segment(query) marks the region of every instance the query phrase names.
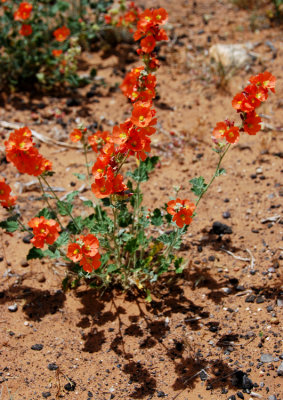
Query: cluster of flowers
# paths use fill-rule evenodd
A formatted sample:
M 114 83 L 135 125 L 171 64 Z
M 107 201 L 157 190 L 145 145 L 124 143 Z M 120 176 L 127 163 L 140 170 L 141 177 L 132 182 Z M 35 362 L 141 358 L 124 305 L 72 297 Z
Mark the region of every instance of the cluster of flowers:
M 4 142 L 6 149 L 6 156 L 7 160 L 15 165 L 19 172 L 24 173 L 35 176 L 39 176 L 44 172 L 52 170 L 52 165 L 50 161 L 44 158 L 38 151 L 32 139 L 32 133 L 29 128 L 25 127 L 14 131 L 10 135 L 8 140 Z
M 24 21 L 28 20 L 31 16 L 33 5 L 27 2 L 22 2 L 17 9 L 14 14 L 14 20 L 17 21 Z M 53 35 L 58 42 L 62 42 L 66 40 L 70 34 L 71 34 L 70 29 L 65 26 L 62 27 L 57 29 L 53 32 Z M 30 36 L 33 32 L 31 24 L 22 23 L 21 28 L 19 32 L 22 36 Z M 54 56 L 58 56 L 62 54 L 62 50 L 55 50 L 57 49 L 53 50 L 53 54 Z
M 33 230 L 34 237 L 31 239 L 31 243 L 37 248 L 43 248 L 45 243 L 51 245 L 56 241 L 59 236 L 60 228 L 59 223 L 52 219 L 47 219 L 42 216 L 40 217 L 36 217 L 30 220 L 28 224 Z
M 83 269 L 87 272 L 92 272 L 94 268 L 94 270 L 98 269 L 101 264 L 100 257 L 98 250 L 99 246 L 99 241 L 93 234 L 89 234 L 85 236 L 81 235 L 79 239 L 77 239 L 75 243 L 70 243 L 68 247 L 67 257 L 76 263 L 79 262 Z
M 17 197 L 15 196 L 11 196 L 11 189 L 9 185 L 5 183 L 5 179 L 4 178 L 0 178 L 0 204 L 5 208 L 9 208 L 15 205 Z
M 126 7 L 126 12 L 122 14 L 124 15 L 119 15 L 118 19 L 115 18 L 115 15 L 120 11 L 114 8 L 112 8 L 107 12 L 109 13 L 104 16 L 104 19 L 107 24 L 111 24 L 116 26 L 119 27 L 123 27 L 128 28 L 129 32 L 133 32 L 133 27 L 137 24 L 141 10 L 133 1 L 131 1 L 125 6 L 124 4 L 124 7 Z M 121 3 L 120 7 L 121 11 L 123 11 L 123 7 Z
M 17 21 L 25 21 L 29 19 L 32 11 L 33 5 L 27 2 L 22 2 L 17 10 L 14 14 L 14 20 Z M 22 23 L 19 33 L 23 36 L 30 36 L 32 33 L 32 27 L 30 24 Z
M 268 96 L 268 89 L 275 93 L 275 85 L 276 79 L 273 75 L 266 71 L 255 76 L 253 76 L 249 79 L 250 85 L 244 88 L 242 92 L 237 94 L 232 101 L 232 105 L 240 114 L 242 121 L 242 126 L 240 127 L 234 126 L 234 123 L 227 120 L 224 122 L 218 122 L 213 132 L 213 138 L 216 140 L 224 137 L 228 143 L 235 143 L 239 140 L 240 132 L 245 132 L 251 135 L 255 135 L 261 128 L 260 123 L 262 122 L 261 118 L 257 115 L 256 110 L 261 104 L 263 102 L 267 100 Z
M 115 194 L 124 195 L 127 188 L 119 171 L 121 166 L 130 155 L 135 155 L 137 159 L 145 160 L 147 156 L 146 153 L 150 152 L 151 135 L 157 130 L 153 127 L 156 123 L 155 112 L 152 108 L 152 100 L 155 96 L 156 77 L 151 73 L 157 69 L 158 65 L 158 61 L 152 53 L 157 40 L 166 40 L 167 36 L 163 30 L 158 27 L 167 20 L 167 14 L 165 10 L 161 8 L 153 11 L 147 9 L 139 15 L 137 40 L 144 36 L 153 38 L 154 45 L 151 49 L 147 48 L 146 57 L 143 57 L 146 66 L 135 68 L 127 74 L 121 86 L 121 89 L 125 96 L 129 97 L 133 104 L 133 109 L 131 117 L 118 126 L 114 126 L 112 133 L 105 131 L 104 132 L 98 131 L 94 134 L 88 137 L 89 143 L 94 151 L 98 153 L 97 160 L 93 166 L 92 171 L 95 181 L 92 185 L 92 190 L 97 198 L 103 198 Z M 71 140 L 75 141 L 81 140 L 82 134 L 76 130 L 71 133 Z

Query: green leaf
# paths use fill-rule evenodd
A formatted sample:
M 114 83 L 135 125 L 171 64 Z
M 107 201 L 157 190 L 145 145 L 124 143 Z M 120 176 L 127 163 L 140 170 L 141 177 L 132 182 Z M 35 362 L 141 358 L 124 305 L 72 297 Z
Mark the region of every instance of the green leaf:
M 86 175 L 84 174 L 76 173 L 72 174 L 75 176 L 80 180 L 85 180 L 86 179 Z
M 56 217 L 56 216 L 55 212 L 51 210 L 51 211 L 47 208 L 43 208 L 43 209 L 39 211 L 36 215 L 36 217 L 40 217 L 42 216 L 47 219 L 55 219 Z
M 216 176 L 224 175 L 226 172 L 227 171 L 223 168 L 221 168 L 216 172 Z
M 184 269 L 185 265 L 183 263 L 183 259 L 184 258 L 180 257 L 176 259 L 175 258 L 174 264 L 175 268 L 175 272 L 178 274 L 182 273 Z
M 153 170 L 159 159 L 156 155 L 152 157 L 148 157 L 145 161 L 140 162 L 140 164 L 138 168 L 133 171 L 135 172 L 128 172 L 127 176 L 129 176 L 137 182 L 143 182 L 148 180 L 149 179 L 148 172 L 149 174 Z
M 78 191 L 74 191 L 70 193 L 66 196 L 66 202 L 71 203 L 74 199 L 79 193 Z
M 7 232 L 14 232 L 18 229 L 19 225 L 17 221 L 15 221 L 7 219 L 8 220 L 0 222 L 0 227 L 4 229 Z
M 115 264 L 110 264 L 107 268 L 107 274 L 113 273 L 114 272 L 118 270 L 120 268 Z
M 35 259 L 39 258 L 37 259 L 42 259 L 44 256 L 44 254 L 42 250 L 38 248 L 32 247 L 29 251 L 28 255 L 27 256 L 27 260 Z
M 44 251 L 43 250 L 43 255 L 46 257 L 48 257 L 52 259 L 59 258 L 61 256 L 59 250 L 57 249 L 54 251 L 50 249 L 52 248 L 50 248 L 48 249 Z
M 93 202 L 91 200 L 87 200 L 83 202 L 83 205 L 90 207 L 93 207 Z
M 124 227 L 124 228 L 128 226 L 132 223 L 133 219 L 133 217 L 131 213 L 125 208 L 123 211 L 122 209 L 118 216 L 118 223 L 120 227 Z
M 138 240 L 137 238 L 133 238 L 131 239 L 127 242 L 127 243 L 125 247 L 125 250 L 132 254 L 134 253 L 138 250 L 139 246 Z
M 110 200 L 107 196 L 106 198 L 102 198 L 101 200 L 103 204 L 105 207 L 109 207 L 111 204 Z
M 201 175 L 200 177 L 194 178 L 189 181 L 192 185 L 191 191 L 195 193 L 197 197 L 201 196 L 206 189 L 208 185 L 205 182 L 204 178 Z
M 60 247 L 68 244 L 69 240 L 69 233 L 65 231 L 66 232 L 62 232 L 54 244 L 58 247 Z
M 152 300 L 151 294 L 149 289 L 146 290 L 146 295 L 147 295 L 145 299 L 146 302 L 150 303 Z
M 58 211 L 60 215 L 64 216 L 68 215 L 72 212 L 73 206 L 73 205 L 67 202 L 62 201 L 58 201 L 56 205 L 57 205 Z
M 160 209 L 156 208 L 153 212 L 153 216 L 151 218 L 151 223 L 156 226 L 158 226 L 162 225 L 163 221 L 162 215 Z

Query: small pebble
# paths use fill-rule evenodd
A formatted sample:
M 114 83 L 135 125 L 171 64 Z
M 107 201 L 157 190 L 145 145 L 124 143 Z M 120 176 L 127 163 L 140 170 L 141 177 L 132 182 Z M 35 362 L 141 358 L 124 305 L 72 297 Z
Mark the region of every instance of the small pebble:
M 28 260 L 22 260 L 20 264 L 23 268 L 30 266 L 28 265 L 30 264 L 26 261 Z
M 43 398 L 47 398 L 51 396 L 51 393 L 49 392 L 43 392 L 42 395 Z
M 54 371 L 58 369 L 58 366 L 54 363 L 50 363 L 49 365 L 48 363 L 48 368 L 50 371 Z
M 276 396 L 274 395 L 270 395 L 268 398 L 268 400 L 277 400 Z
M 31 349 L 34 350 L 39 351 L 43 349 L 43 345 L 41 344 L 35 344 L 31 346 Z
M 243 393 L 239 391 L 238 393 L 237 391 L 237 395 L 240 399 L 244 399 L 244 397 Z
M 224 211 L 222 215 L 224 219 L 228 219 L 232 216 L 231 215 L 229 211 L 225 211 L 225 213 Z
M 8 306 L 8 310 L 11 312 L 16 312 L 18 309 L 18 307 L 16 303 L 15 304 Z
M 277 370 L 278 377 L 279 376 L 283 376 L 283 363 L 282 361 Z

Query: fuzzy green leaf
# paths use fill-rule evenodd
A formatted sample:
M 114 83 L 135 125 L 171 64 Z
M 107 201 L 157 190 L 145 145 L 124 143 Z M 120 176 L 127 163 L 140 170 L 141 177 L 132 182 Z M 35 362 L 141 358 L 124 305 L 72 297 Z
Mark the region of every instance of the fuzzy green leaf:
M 27 260 L 35 259 L 39 258 L 37 259 L 42 259 L 44 256 L 44 254 L 42 250 L 38 248 L 32 247 L 29 251 L 28 255 L 27 256 Z
M 197 197 L 201 196 L 206 189 L 207 188 L 207 184 L 206 184 L 204 179 L 201 175 L 200 177 L 194 178 L 189 181 L 192 185 L 191 191 L 195 193 Z

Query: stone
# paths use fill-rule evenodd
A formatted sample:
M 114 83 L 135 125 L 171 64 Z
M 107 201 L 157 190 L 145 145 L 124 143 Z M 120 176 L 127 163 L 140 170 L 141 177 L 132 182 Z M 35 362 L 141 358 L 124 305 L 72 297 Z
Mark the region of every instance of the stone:
M 262 354 L 260 360 L 261 362 L 265 363 L 269 363 L 273 361 L 274 357 L 270 354 Z
M 241 44 L 216 44 L 212 46 L 209 50 L 209 55 L 212 63 L 216 63 L 221 65 L 222 67 L 229 68 L 235 67 L 239 68 L 249 64 L 256 58 L 259 56 L 255 53 L 250 51 L 254 48 L 254 44 L 248 42 Z
M 48 363 L 48 368 L 50 371 L 54 371 L 58 369 L 58 366 L 54 363 L 50 363 L 49 365 Z
M 277 370 L 278 377 L 279 376 L 283 376 L 283 363 L 282 361 Z
M 8 310 L 11 312 L 16 312 L 18 309 L 18 307 L 16 303 L 15 304 L 8 306 Z
M 42 396 L 43 398 L 47 398 L 51 396 L 51 394 L 48 390 L 48 392 L 42 392 Z
M 41 344 L 35 344 L 31 346 L 31 349 L 37 351 L 41 351 L 43 349 L 43 345 Z

